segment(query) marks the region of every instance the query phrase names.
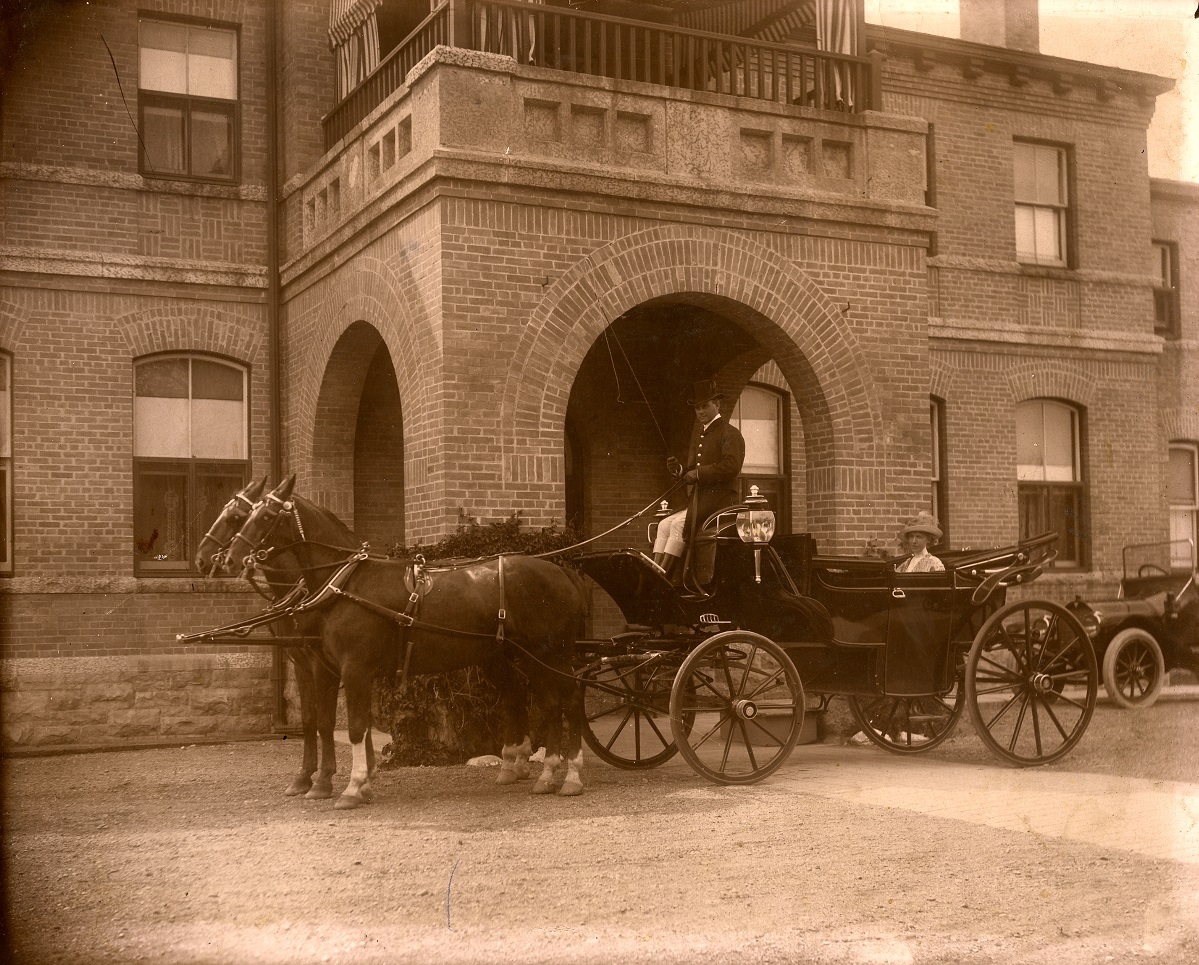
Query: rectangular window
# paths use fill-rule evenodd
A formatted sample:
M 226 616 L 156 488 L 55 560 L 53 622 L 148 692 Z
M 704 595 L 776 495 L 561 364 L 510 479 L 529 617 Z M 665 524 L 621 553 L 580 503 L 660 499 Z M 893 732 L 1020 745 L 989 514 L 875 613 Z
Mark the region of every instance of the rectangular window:
M 729 422 L 740 431 L 745 441 L 746 452 L 739 481 L 742 498 L 750 493 L 750 486 L 757 485 L 760 495 L 765 496 L 776 515 L 776 530 L 782 533 L 789 532 L 789 488 L 785 471 L 785 449 L 784 436 L 786 423 L 785 398 L 778 390 L 750 385 L 742 391 Z
M 200 539 L 230 496 L 245 484 L 248 468 L 247 374 L 243 369 L 211 359 L 167 356 L 136 363 L 134 383 L 134 544 L 137 573 L 189 573 Z
M 1180 336 L 1179 315 L 1179 275 L 1178 246 L 1173 242 L 1153 241 L 1156 269 L 1154 291 L 1155 332 L 1163 337 L 1176 339 Z
M 1086 521 L 1083 516 L 1083 490 L 1080 457 L 1078 414 L 1074 409 L 1056 402 L 1035 400 L 1020 404 L 1016 410 L 1018 503 L 1020 538 L 1030 538 L 1052 530 L 1058 535 L 1058 565 L 1084 566 L 1086 553 Z
M 142 19 L 139 24 L 139 105 L 142 137 L 141 172 L 147 175 L 233 181 L 238 175 L 239 80 L 237 31 L 230 28 Z
M 1068 187 L 1066 150 L 1062 147 L 1016 141 L 1014 147 L 1015 216 L 1017 259 L 1023 263 L 1042 265 L 1065 266 L 1067 262 Z
M 1196 558 L 1196 544 L 1199 540 L 1199 447 L 1190 443 L 1176 443 L 1170 445 L 1169 454 L 1167 492 L 1170 514 L 1171 564 L 1175 568 L 1191 567 Z
M 8 355 L 0 354 L 0 575 L 12 574 L 13 540 L 12 513 L 12 415 L 11 360 Z

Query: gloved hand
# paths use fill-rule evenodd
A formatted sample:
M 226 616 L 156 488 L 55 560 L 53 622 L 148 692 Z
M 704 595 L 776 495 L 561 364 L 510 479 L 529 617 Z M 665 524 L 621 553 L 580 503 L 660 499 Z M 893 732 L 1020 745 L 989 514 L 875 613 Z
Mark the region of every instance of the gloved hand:
M 673 477 L 677 478 L 681 476 L 683 471 L 683 467 L 677 458 L 673 456 L 669 456 L 666 463 L 668 471 Z
M 695 483 L 698 479 L 698 470 L 693 469 L 688 471 L 687 471 L 683 478 L 687 483 Z

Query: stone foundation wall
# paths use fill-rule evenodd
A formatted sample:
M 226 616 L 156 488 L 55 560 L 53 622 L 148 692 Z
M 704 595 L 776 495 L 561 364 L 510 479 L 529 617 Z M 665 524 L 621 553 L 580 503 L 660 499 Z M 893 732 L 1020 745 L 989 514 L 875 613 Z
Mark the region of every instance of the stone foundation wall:
M 156 741 L 176 738 L 252 736 L 272 731 L 272 668 L 270 651 L 239 654 L 149 655 L 66 659 L 36 658 L 7 660 L 0 667 L 0 720 L 4 747 L 68 744 L 78 745 L 126 744 L 136 740 Z

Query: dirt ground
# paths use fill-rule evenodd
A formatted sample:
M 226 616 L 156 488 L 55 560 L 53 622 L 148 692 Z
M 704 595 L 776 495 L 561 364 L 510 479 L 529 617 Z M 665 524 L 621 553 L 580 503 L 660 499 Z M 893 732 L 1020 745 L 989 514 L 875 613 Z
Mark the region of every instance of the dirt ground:
M 420 768 L 385 771 L 376 783 L 376 802 L 353 812 L 282 796 L 301 749 L 292 740 L 5 760 L 3 841 L 12 957 L 20 963 L 305 963 L 309 962 L 654 963 L 694 962 L 1003 963 L 1199 962 L 1199 921 L 1194 917 L 1199 867 L 895 809 L 861 806 L 766 784 L 727 789 L 706 783 L 677 760 L 653 772 L 627 772 L 589 761 L 586 793 L 580 798 L 530 797 L 526 785 L 497 787 L 492 768 Z M 1199 703 L 1170 702 L 1134 715 L 1101 705 L 1083 743 L 1055 770 L 1111 774 L 1199 784 Z M 956 737 L 932 756 L 998 767 L 964 721 Z M 335 791 L 346 781 L 350 749 L 342 747 Z

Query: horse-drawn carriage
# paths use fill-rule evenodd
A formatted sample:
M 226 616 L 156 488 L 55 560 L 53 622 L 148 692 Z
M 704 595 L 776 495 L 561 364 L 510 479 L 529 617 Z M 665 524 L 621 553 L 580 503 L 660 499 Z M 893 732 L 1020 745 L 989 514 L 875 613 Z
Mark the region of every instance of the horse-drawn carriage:
M 1006 763 L 1022 766 L 1047 763 L 1062 757 L 1079 741 L 1089 722 L 1097 699 L 1097 661 L 1084 629 L 1065 608 L 1039 599 L 1006 603 L 1006 587 L 1033 581 L 1054 555 L 1052 534 L 999 550 L 942 554 L 944 573 L 899 573 L 893 560 L 818 555 L 809 535 L 776 536 L 757 546 L 738 533 L 736 506 L 710 524 L 718 546 L 712 579 L 700 592 L 670 584 L 645 555 L 635 550 L 589 553 L 573 561 L 610 594 L 631 626 L 611 640 L 580 641 L 581 677 L 586 692 L 586 743 L 600 758 L 620 768 L 652 767 L 680 751 L 695 770 L 718 783 L 750 783 L 764 778 L 784 761 L 798 740 L 809 701 L 824 710 L 833 695 L 844 695 L 863 734 L 876 744 L 896 753 L 922 753 L 947 739 L 967 706 L 982 742 Z
M 551 716 L 566 720 L 565 739 L 551 727 L 544 768 L 534 790 L 580 793 L 580 736 L 600 759 L 623 768 L 654 767 L 680 752 L 697 773 L 722 785 L 755 783 L 776 770 L 795 748 L 810 702 L 823 709 L 833 695 L 844 695 L 865 736 L 888 750 L 904 754 L 929 750 L 948 738 L 966 707 L 984 744 L 1007 764 L 1036 765 L 1060 759 L 1081 739 L 1096 706 L 1097 661 L 1086 631 L 1067 609 L 1045 600 L 1005 602 L 1007 587 L 1033 581 L 1055 554 L 1052 534 L 993 551 L 942 554 L 946 572 L 899 574 L 892 560 L 821 556 L 808 535 L 773 535 L 773 514 L 751 502 L 716 514 L 695 537 L 707 550 L 704 578 L 675 585 L 641 550 L 567 551 L 561 565 L 518 555 L 437 565 L 370 557 L 331 513 L 295 497 L 289 481 L 265 496 L 249 487 L 227 505 L 200 548 L 201 568 L 244 554 L 246 573 L 265 576 L 274 602 L 262 615 L 228 628 L 178 636 L 181 641 L 245 640 L 252 628 L 271 624 L 303 627 L 297 667 L 318 680 L 305 719 L 305 764 L 288 792 L 326 797 L 332 769 L 330 682 L 335 705 L 338 678 L 345 689 L 355 768 L 338 806 L 353 806 L 370 797 L 369 686 L 379 674 L 447 670 L 498 654 L 521 666 L 535 693 L 547 695 Z M 624 615 L 626 629 L 604 639 L 578 639 L 584 607 L 578 579 L 554 575 L 580 570 L 609 594 Z M 500 783 L 527 776 L 529 750 L 523 680 L 512 675 Z M 315 783 L 317 729 L 326 752 Z

